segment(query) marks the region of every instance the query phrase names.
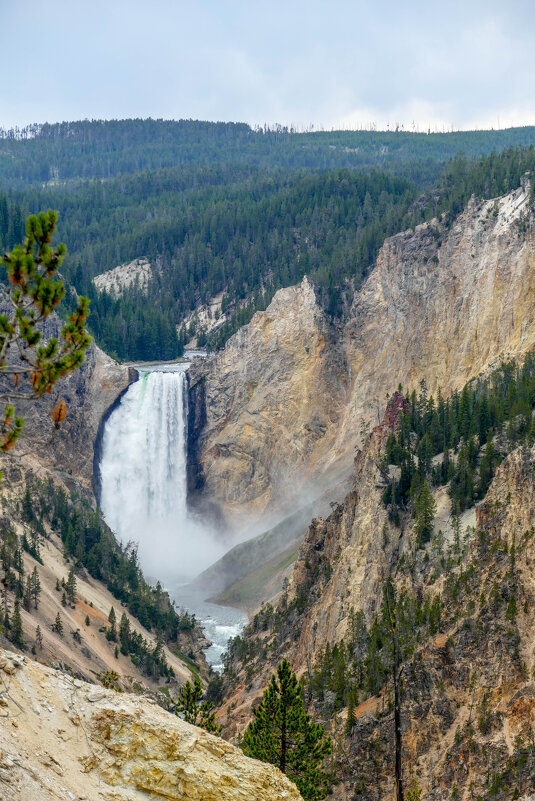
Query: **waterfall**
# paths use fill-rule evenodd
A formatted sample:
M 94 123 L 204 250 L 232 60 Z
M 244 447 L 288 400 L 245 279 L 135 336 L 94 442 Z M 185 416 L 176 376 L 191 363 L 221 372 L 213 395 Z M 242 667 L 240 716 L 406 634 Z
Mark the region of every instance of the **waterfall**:
M 191 578 L 220 556 L 224 549 L 187 510 L 187 385 L 185 369 L 141 372 L 139 380 L 132 384 L 106 422 L 103 440 L 101 466 L 101 507 L 106 521 L 124 545 L 131 541 L 137 543 L 141 566 L 148 574 L 162 578 Z

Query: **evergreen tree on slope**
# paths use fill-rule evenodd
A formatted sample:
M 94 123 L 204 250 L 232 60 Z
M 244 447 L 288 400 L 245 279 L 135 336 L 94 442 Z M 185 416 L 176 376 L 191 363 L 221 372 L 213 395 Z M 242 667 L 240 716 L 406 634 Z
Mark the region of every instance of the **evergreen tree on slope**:
M 314 723 L 304 709 L 301 685 L 292 671 L 288 660 L 284 659 L 277 668 L 277 674 L 273 676 L 260 704 L 253 710 L 254 718 L 245 732 L 241 746 L 246 755 L 275 765 L 295 783 L 305 801 L 316 801 L 325 798 L 328 788 L 328 776 L 321 763 L 332 751 L 332 743 L 322 726 Z

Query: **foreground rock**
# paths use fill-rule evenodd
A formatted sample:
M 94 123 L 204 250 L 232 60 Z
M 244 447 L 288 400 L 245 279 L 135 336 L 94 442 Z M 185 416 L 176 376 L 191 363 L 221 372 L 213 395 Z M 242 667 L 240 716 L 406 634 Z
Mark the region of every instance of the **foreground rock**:
M 118 693 L 82 682 L 23 657 L 0 650 L 0 705 L 5 716 L 0 723 L 0 800 L 5 801 L 133 801 L 164 799 L 171 801 L 297 801 L 302 798 L 292 783 L 274 767 L 245 757 L 241 751 L 226 742 L 184 722 L 145 699 Z

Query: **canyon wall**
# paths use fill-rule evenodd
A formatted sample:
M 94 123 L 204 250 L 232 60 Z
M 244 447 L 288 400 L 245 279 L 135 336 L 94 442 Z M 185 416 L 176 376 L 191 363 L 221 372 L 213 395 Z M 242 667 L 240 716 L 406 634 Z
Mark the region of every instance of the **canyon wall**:
M 313 285 L 305 278 L 300 285 L 279 291 L 266 311 L 255 314 L 250 324 L 239 330 L 229 341 L 224 350 L 203 363 L 190 367 L 191 427 L 195 435 L 190 451 L 193 463 L 197 465 L 196 482 L 205 497 L 218 504 L 229 520 L 258 516 L 271 506 L 276 498 L 279 504 L 310 476 L 314 465 L 326 458 L 329 445 L 335 440 L 341 421 L 341 412 L 348 399 L 349 385 L 346 361 L 337 333 L 318 304 Z M 195 420 L 201 421 L 201 428 L 196 429 Z
M 394 417 L 391 404 L 384 422 L 369 435 L 355 462 L 355 485 L 344 501 L 327 519 L 313 520 L 306 534 L 287 591 L 275 608 L 264 608 L 244 631 L 245 647 L 236 650 L 230 663 L 225 704 L 220 717 L 228 737 L 238 738 L 277 663 L 286 656 L 307 687 L 315 687 L 315 673 L 326 652 L 344 638 L 346 659 L 361 645 L 355 644 L 355 614 L 362 611 L 368 626 L 382 613 L 383 587 L 388 574 L 394 579 L 399 599 L 406 590 L 420 607 L 439 598 L 440 618 L 435 629 L 420 628 L 409 648 L 403 643 L 402 705 L 403 767 L 406 789 L 416 782 L 425 801 L 439 801 L 445 798 L 531 798 L 532 785 L 535 647 L 535 584 L 532 573 L 535 560 L 535 447 L 520 447 L 509 454 L 498 468 L 485 498 L 475 509 L 475 527 L 465 532 L 462 550 L 456 550 L 451 528 L 438 546 L 435 539 L 426 549 L 418 548 L 411 519 L 406 514 L 399 529 L 390 523 L 382 501 L 383 473 L 377 457 Z M 342 801 L 358 798 L 375 801 L 394 798 L 394 741 L 393 686 L 390 678 L 374 696 L 365 692 L 353 709 L 354 720 L 350 732 L 346 726 L 348 710 L 328 711 L 335 694 L 315 695 L 315 713 L 328 727 L 338 747 L 332 798 Z M 355 675 L 347 672 L 343 681 L 351 682 Z
M 481 203 L 472 200 L 450 229 L 435 221 L 388 239 L 380 251 L 375 268 L 355 296 L 348 319 L 336 327 L 330 324 L 317 302 L 313 285 L 305 278 L 300 285 L 279 291 L 266 311 L 256 313 L 251 322 L 230 339 L 223 351 L 190 369 L 191 423 L 190 446 L 192 491 L 216 504 L 230 523 L 243 515 L 253 518 L 280 509 L 291 496 L 298 497 L 305 486 L 330 470 L 333 475 L 348 468 L 368 426 L 377 425 L 387 393 L 391 394 L 400 383 L 407 389 L 415 389 L 424 378 L 430 391 L 448 394 L 506 357 L 520 357 L 535 346 L 535 238 L 533 220 L 526 189 L 520 189 L 505 197 Z
M 94 478 L 100 454 L 99 450 L 104 422 L 114 405 L 128 387 L 137 377 L 137 371 L 114 361 L 93 343 L 86 352 L 85 359 L 80 368 L 58 381 L 51 395 L 45 395 L 37 401 L 22 401 L 17 403 L 17 412 L 22 414 L 25 420 L 24 432 L 14 455 L 22 454 L 23 463 L 39 472 L 44 469 L 52 473 L 71 489 L 81 491 L 92 501 L 98 486 L 94 487 Z M 56 430 L 49 415 L 58 400 L 64 400 L 67 405 L 67 415 L 60 428 Z M 51 328 L 45 332 L 45 336 L 57 335 L 57 322 L 53 320 L 47 323 Z

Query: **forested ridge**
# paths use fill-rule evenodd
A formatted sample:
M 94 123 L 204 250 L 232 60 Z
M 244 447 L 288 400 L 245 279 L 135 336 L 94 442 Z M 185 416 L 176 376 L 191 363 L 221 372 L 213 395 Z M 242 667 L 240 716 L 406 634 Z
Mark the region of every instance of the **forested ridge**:
M 535 126 L 494 131 L 460 131 L 448 133 L 413 133 L 400 130 L 389 132 L 359 131 L 319 131 L 299 132 L 280 125 L 254 129 L 244 123 L 179 120 L 130 119 L 126 120 L 88 120 L 28 126 L 22 129 L 0 130 L 0 179 L 3 185 L 18 186 L 57 180 L 107 178 L 124 174 L 179 165 L 204 165 L 212 163 L 237 163 L 289 168 L 383 167 L 397 162 L 428 161 L 429 171 L 433 162 L 444 162 L 461 151 L 471 158 L 513 146 L 528 146 L 535 143 Z M 418 169 L 425 173 L 421 163 Z
M 321 304 L 333 318 L 343 317 L 353 292 L 369 272 L 385 238 L 443 213 L 446 226 L 464 207 L 471 194 L 491 198 L 517 187 L 524 172 L 533 169 L 534 149 L 517 147 L 535 142 L 535 128 L 449 134 L 346 132 L 294 133 L 285 129 L 255 131 L 243 124 L 132 120 L 37 126 L 24 132 L 4 132 L 0 142 L 0 247 L 7 248 L 20 239 L 25 214 L 51 206 L 60 212 L 59 234 L 70 250 L 62 270 L 68 286 L 92 299 L 89 325 L 99 344 L 120 359 L 164 359 L 178 356 L 192 331 L 175 331 L 188 314 L 217 294 L 224 292 L 221 325 L 209 335 L 198 329 L 199 344 L 218 347 L 257 310 L 265 308 L 278 288 L 298 283 L 306 273 L 318 284 Z M 96 275 L 137 258 L 148 258 L 154 274 L 148 289 L 151 304 L 135 285 L 120 298 L 97 292 L 92 280 Z M 477 155 L 507 145 L 518 145 L 498 154 Z M 454 155 L 461 148 L 471 157 Z
M 0 522 L 0 559 L 4 572 L 4 610 L 2 621 L 6 635 L 19 647 L 23 647 L 22 630 L 19 626 L 13 632 L 13 622 L 7 611 L 8 590 L 13 596 L 13 601 L 30 611 L 32 596 L 37 610 L 40 588 L 38 567 L 30 581 L 25 574 L 22 550 L 27 551 L 42 566 L 41 554 L 54 533 L 62 542 L 64 557 L 72 564 L 68 583 L 56 581 L 56 590 L 63 593 L 63 600 L 74 604 L 77 575 L 88 574 L 105 585 L 117 600 L 119 609 L 122 604 L 147 630 L 156 633 L 156 645 L 152 645 L 140 634 L 133 630 L 123 613 L 119 622 L 112 613 L 106 635 L 111 642 L 117 642 L 122 654 L 128 655 L 140 670 L 156 679 L 174 674 L 167 663 L 163 647 L 164 642 L 182 658 L 179 648 L 180 635 L 196 628 L 195 617 L 185 611 L 176 609 L 159 582 L 153 587 L 146 582 L 139 565 L 136 546 L 131 543 L 124 547 L 118 544 L 113 534 L 104 522 L 100 513 L 74 493 L 69 495 L 51 480 L 42 481 L 28 471 L 26 475 L 26 488 L 19 503 L 12 498 L 12 517 L 19 520 L 25 532 L 20 538 L 7 517 Z M 18 475 L 8 470 L 3 483 L 11 490 Z M 62 633 L 58 623 L 55 631 Z

